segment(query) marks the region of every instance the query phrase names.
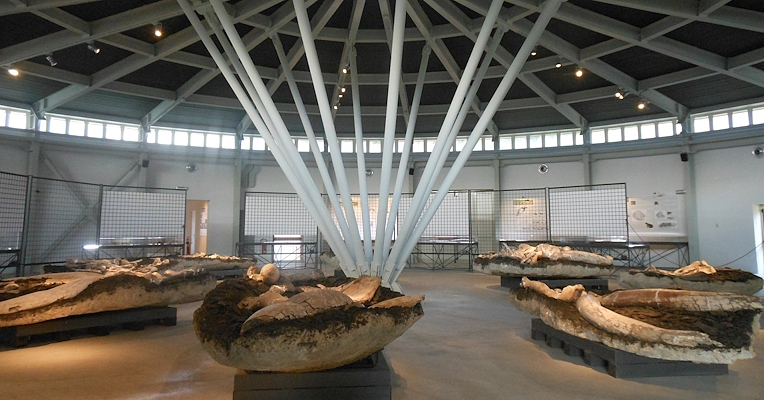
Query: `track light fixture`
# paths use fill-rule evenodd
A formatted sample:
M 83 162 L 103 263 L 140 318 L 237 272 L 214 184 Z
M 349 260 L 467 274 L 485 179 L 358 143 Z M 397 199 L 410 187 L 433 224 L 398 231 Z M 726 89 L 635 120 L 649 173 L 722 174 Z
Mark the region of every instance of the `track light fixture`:
M 91 51 L 96 54 L 99 54 L 101 50 L 100 48 L 96 46 L 94 41 L 91 41 L 87 42 L 87 48 Z
M 156 37 L 160 37 L 163 35 L 162 24 L 161 22 L 158 22 L 153 24 L 154 30 L 154 34 Z
M 641 99 L 637 106 L 637 109 L 640 110 L 645 110 L 649 109 L 649 103 Z
M 536 45 L 535 45 L 532 50 L 530 54 L 532 56 L 536 56 L 537 54 L 537 50 L 538 46 Z
M 345 93 L 346 92 L 346 88 L 344 86 L 340 88 L 341 93 Z
M 581 67 L 577 67 L 575 74 L 576 77 L 580 78 L 582 77 L 584 73 L 582 68 Z
M 618 88 L 616 92 L 615 93 L 615 97 L 620 100 L 623 100 L 625 97 L 627 93 L 621 88 Z
M 57 61 L 53 58 L 53 53 L 47 53 L 46 55 L 46 59 L 52 67 L 56 66 L 57 65 Z
M 10 66 L 4 66 L 3 68 L 11 75 L 15 77 L 19 75 L 19 70 Z

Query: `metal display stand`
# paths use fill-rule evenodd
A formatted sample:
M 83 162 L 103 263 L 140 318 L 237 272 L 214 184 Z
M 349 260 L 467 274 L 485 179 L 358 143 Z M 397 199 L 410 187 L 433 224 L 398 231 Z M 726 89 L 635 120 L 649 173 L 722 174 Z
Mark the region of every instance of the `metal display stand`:
M 273 263 L 282 268 L 318 268 L 319 255 L 318 248 L 318 242 L 290 241 L 277 240 L 275 241 L 268 241 L 237 243 L 237 256 L 244 258 L 252 258 L 266 264 Z
M 240 370 L 234 376 L 233 400 L 273 400 L 296 399 L 327 400 L 353 400 L 357 399 L 372 400 L 391 400 L 391 371 L 383 352 L 380 351 L 358 362 L 331 370 L 300 373 L 252 372 Z
M 20 249 L 0 249 L 0 275 L 4 274 L 6 269 L 10 268 L 14 269 L 15 276 L 20 276 L 21 271 L 20 269 L 21 265 L 20 260 Z
M 473 258 L 479 254 L 478 245 L 478 241 L 468 238 L 421 238 L 410 255 L 414 256 L 418 256 L 418 261 L 426 265 L 431 269 L 444 269 L 449 265 L 458 261 L 461 256 L 466 256 L 468 260 L 468 271 L 472 272 L 473 268 Z
M 66 317 L 32 324 L 0 328 L 0 342 L 13 347 L 23 347 L 30 341 L 31 337 L 46 334 L 56 334 L 56 341 L 68 340 L 73 332 L 79 330 L 86 330 L 92 334 L 107 335 L 112 328 L 119 327 L 131 330 L 139 330 L 150 324 L 158 324 L 166 326 L 174 326 L 177 322 L 177 309 L 172 307 L 163 307 L 153 306 L 122 310 L 110 311 Z
M 605 367 L 610 376 L 621 378 L 714 375 L 725 375 L 729 373 L 727 364 L 702 364 L 685 361 L 673 361 L 650 358 L 637 355 L 608 347 L 600 343 L 580 338 L 558 330 L 546 325 L 541 319 L 536 318 L 532 320 L 531 337 L 534 340 L 545 341 L 548 347 L 562 348 L 566 355 L 583 357 L 584 362 L 591 367 Z

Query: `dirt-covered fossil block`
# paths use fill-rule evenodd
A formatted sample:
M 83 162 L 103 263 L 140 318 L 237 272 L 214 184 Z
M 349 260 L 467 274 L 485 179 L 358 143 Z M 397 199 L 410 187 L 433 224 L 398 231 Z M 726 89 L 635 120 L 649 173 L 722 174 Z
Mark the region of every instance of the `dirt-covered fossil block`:
M 722 292 L 752 295 L 764 288 L 764 279 L 746 271 L 728 268 L 715 268 L 709 265 L 705 261 L 701 260 L 674 271 L 662 270 L 651 266 L 643 270 L 630 269 L 619 274 L 619 284 L 623 287 L 629 289 L 654 288 L 666 288 L 716 292 Z
M 207 295 L 202 305 L 194 314 L 194 329 L 206 351 L 221 364 L 250 371 L 303 372 L 333 369 L 362 359 L 380 350 L 403 333 L 423 315 L 422 303 L 424 296 L 404 296 L 381 286 L 378 278 L 363 276 L 355 280 L 330 278 L 305 282 L 280 294 L 288 300 L 273 302 L 261 308 L 260 297 L 273 297 L 273 285 L 245 277 L 225 281 Z

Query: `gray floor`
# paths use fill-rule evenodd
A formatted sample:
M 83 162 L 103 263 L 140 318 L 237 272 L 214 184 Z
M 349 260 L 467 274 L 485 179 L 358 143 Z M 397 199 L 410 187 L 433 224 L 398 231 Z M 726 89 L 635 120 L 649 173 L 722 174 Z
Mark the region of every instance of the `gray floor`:
M 530 339 L 530 317 L 514 309 L 509 303 L 506 289 L 500 287 L 498 277 L 455 271 L 406 270 L 399 279 L 407 294 L 425 294 L 425 316 L 384 350 L 393 367 L 393 399 L 443 399 L 558 398 L 679 399 L 764 399 L 764 355 L 732 364 L 728 376 L 626 379 L 614 379 L 599 369 L 588 368 L 580 359 L 565 356 L 561 349 L 550 349 Z M 201 348 L 192 331 L 190 316 L 199 303 L 179 306 L 178 325 L 174 327 L 150 327 L 143 331 L 116 331 L 105 337 L 84 336 L 66 342 L 37 345 L 21 349 L 0 348 L 0 399 L 231 399 L 235 369 L 218 365 Z M 755 343 L 756 350 L 764 353 L 764 336 L 760 334 Z

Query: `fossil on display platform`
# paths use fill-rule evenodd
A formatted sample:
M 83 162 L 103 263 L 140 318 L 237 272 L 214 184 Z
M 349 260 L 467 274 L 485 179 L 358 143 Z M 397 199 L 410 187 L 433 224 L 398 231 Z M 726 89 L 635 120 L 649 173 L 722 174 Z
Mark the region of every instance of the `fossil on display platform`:
M 194 329 L 204 348 L 215 360 L 224 365 L 251 371 L 302 372 L 332 369 L 360 360 L 378 351 L 403 333 L 423 315 L 422 302 L 425 296 L 406 296 L 381 286 L 381 278 L 364 275 L 355 279 L 326 278 L 304 282 L 299 286 L 286 279 L 272 263 L 261 268 L 252 267 L 246 277 L 227 280 L 208 294 L 200 308 L 194 314 Z
M 714 268 L 702 260 L 673 271 L 662 270 L 651 266 L 644 270 L 632 270 L 622 271 L 619 275 L 619 284 L 624 288 L 629 289 L 652 288 L 667 288 L 717 292 L 722 292 L 752 295 L 761 290 L 764 285 L 764 280 L 752 273 L 738 269 L 722 268 Z
M 53 273 L 0 281 L 0 327 L 26 325 L 71 316 L 149 306 L 164 306 L 201 300 L 217 284 L 214 277 L 200 270 L 179 268 L 168 260 L 156 258 L 152 260 L 97 260 L 86 263 L 69 262 L 66 268 L 73 272 Z
M 568 247 L 560 247 L 549 244 L 541 244 L 534 246 L 523 243 L 515 250 L 504 244 L 504 250 L 497 253 L 492 252 L 475 257 L 475 270 L 488 274 L 517 277 L 548 278 L 581 278 L 608 275 L 613 271 L 613 261 L 612 257 L 581 251 L 573 250 Z
M 647 289 L 618 291 L 602 297 L 587 292 L 579 285 L 553 290 L 542 283 L 524 278 L 521 287 L 510 292 L 512 302 L 518 309 L 540 317 L 544 323 L 558 330 L 574 336 L 602 343 L 608 347 L 651 358 L 712 364 L 730 364 L 736 360 L 754 357 L 753 340 L 759 331 L 759 318 L 763 307 L 762 300 L 756 297 L 736 294 L 663 289 Z
M 191 255 L 182 255 L 177 257 L 177 259 L 185 268 L 203 268 L 209 270 L 246 269 L 256 264 L 256 260 L 249 258 L 242 258 L 235 256 L 225 256 L 216 254 L 208 255 L 204 253 L 196 253 Z

